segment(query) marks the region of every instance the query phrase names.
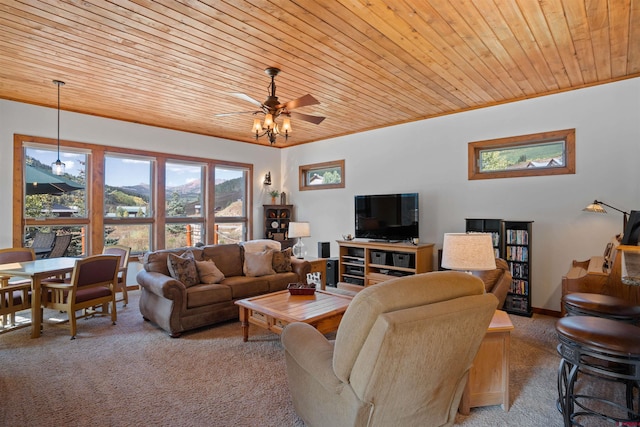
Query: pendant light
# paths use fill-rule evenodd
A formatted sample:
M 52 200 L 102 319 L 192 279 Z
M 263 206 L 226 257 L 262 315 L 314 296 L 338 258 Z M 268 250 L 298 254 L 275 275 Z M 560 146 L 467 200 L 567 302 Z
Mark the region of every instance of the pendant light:
M 62 81 L 58 80 L 54 80 L 52 82 L 58 86 L 58 92 L 57 115 L 57 160 L 51 164 L 53 174 L 58 175 L 63 175 L 65 171 L 65 165 L 60 159 L 60 87 L 66 84 Z

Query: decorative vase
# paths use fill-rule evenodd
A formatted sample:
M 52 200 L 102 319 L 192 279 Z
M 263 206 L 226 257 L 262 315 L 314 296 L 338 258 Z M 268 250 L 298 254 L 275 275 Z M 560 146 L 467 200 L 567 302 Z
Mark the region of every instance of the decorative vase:
M 276 199 L 275 197 L 271 197 L 271 204 L 274 205 L 276 204 Z

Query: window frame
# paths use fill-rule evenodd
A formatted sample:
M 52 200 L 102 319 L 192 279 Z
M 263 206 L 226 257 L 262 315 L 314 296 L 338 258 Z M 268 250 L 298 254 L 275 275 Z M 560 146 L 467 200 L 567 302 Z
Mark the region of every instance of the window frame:
M 253 239 L 253 165 L 251 164 L 134 149 L 64 140 L 60 140 L 60 146 L 68 149 L 83 150 L 88 152 L 86 183 L 88 193 L 87 198 L 88 218 L 71 218 L 74 226 L 82 225 L 87 227 L 85 255 L 101 254 L 104 243 L 104 233 L 105 225 L 130 224 L 151 224 L 151 240 L 149 250 L 165 249 L 165 225 L 170 222 L 165 217 L 165 178 L 164 169 L 166 161 L 175 162 L 201 163 L 206 165 L 206 181 L 203 185 L 205 189 L 203 210 L 206 244 L 212 244 L 216 222 L 214 211 L 215 187 L 212 171 L 218 166 L 244 169 L 247 176 L 245 194 L 245 217 L 233 219 L 245 224 L 243 237 L 247 240 Z M 104 207 L 104 163 L 105 155 L 113 155 L 121 157 L 143 157 L 155 159 L 152 166 L 152 190 L 156 196 L 152 200 L 151 210 L 152 215 L 148 217 L 118 218 L 105 218 Z M 13 188 L 13 220 L 12 225 L 13 245 L 21 247 L 26 226 L 53 226 L 66 225 L 65 218 L 53 218 L 49 220 L 27 220 L 24 215 L 24 144 L 35 144 L 54 147 L 59 143 L 55 139 L 18 134 L 14 134 L 14 177 Z
M 345 159 L 332 161 L 299 166 L 299 191 L 315 190 L 341 188 L 345 188 Z M 328 169 L 330 168 L 338 168 L 340 171 L 341 182 L 337 183 L 310 185 L 307 181 L 307 177 L 310 171 Z
M 568 174 L 575 174 L 576 167 L 575 156 L 575 128 L 531 134 L 489 140 L 470 142 L 468 145 L 468 180 L 474 180 L 507 178 L 537 176 L 544 176 Z M 564 152 L 565 162 L 565 166 L 557 167 L 539 167 L 527 169 L 519 169 L 484 172 L 479 172 L 480 156 L 482 151 L 490 149 L 498 149 L 521 148 L 542 144 L 549 142 L 564 142 L 565 146 Z

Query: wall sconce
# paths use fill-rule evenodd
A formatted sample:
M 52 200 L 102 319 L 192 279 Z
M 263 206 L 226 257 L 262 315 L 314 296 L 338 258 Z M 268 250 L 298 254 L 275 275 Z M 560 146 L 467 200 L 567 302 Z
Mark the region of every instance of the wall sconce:
M 271 176 L 270 171 L 266 173 L 265 176 L 263 184 L 266 185 L 272 185 Z

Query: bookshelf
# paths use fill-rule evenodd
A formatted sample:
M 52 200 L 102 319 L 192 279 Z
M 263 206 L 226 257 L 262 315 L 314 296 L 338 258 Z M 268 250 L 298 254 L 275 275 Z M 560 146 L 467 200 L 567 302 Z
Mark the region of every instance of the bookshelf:
M 492 234 L 494 250 L 497 258 L 501 258 L 507 261 L 513 279 L 504 306 L 504 310 L 513 314 L 528 316 L 532 316 L 531 301 L 531 253 L 532 221 L 515 221 L 499 219 L 487 219 L 467 218 L 466 223 L 466 232 L 484 232 Z

